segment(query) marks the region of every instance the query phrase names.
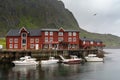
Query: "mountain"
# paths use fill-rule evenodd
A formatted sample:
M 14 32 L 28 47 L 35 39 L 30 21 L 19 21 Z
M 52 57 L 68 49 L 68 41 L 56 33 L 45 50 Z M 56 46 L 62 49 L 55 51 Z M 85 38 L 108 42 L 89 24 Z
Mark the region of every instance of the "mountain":
M 20 28 L 24 26 L 25 27 L 29 29 L 38 28 L 58 28 L 63 27 L 65 29 L 69 29 L 80 30 L 80 37 L 86 37 L 96 39 L 100 39 L 104 41 L 106 45 L 111 46 L 120 46 L 120 38 L 116 36 L 109 34 L 103 34 L 91 33 L 84 30 L 80 28 L 76 20 L 71 12 L 67 9 L 65 7 L 62 1 L 58 0 L 0 0 L 0 35 L 1 37 L 5 37 L 6 33 L 12 28 L 14 29 L 16 28 Z
M 16 28 L 25 26 L 27 28 L 56 28 L 63 27 L 65 29 L 69 28 L 70 29 L 80 29 L 77 23 L 77 22 L 70 11 L 66 9 L 65 8 L 63 2 L 56 0 L 0 0 L 0 29 L 1 27 L 0 31 L 0 35 L 3 36 L 5 35 L 8 30 L 12 28 Z

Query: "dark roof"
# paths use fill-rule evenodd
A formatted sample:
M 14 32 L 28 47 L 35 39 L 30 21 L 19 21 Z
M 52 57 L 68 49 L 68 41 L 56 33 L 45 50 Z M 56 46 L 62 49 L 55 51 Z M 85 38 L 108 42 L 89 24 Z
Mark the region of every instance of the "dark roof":
M 41 29 L 41 31 L 59 31 L 59 29 Z M 63 30 L 66 32 L 79 32 L 79 30 Z
M 41 34 L 41 30 L 39 29 L 35 29 L 37 30 L 28 30 L 29 34 L 27 35 L 32 36 L 40 36 Z M 11 29 L 7 34 L 7 36 L 20 36 L 19 30 L 17 29 Z
M 19 31 L 18 29 L 13 29 L 15 30 L 12 29 L 8 31 L 10 32 L 7 33 L 7 36 L 20 36 Z
M 80 38 L 80 40 L 85 41 L 95 41 L 93 39 L 85 38 Z
M 80 38 L 80 40 L 85 41 L 91 41 L 98 42 L 102 42 L 102 41 L 98 39 L 94 39 L 84 38 Z

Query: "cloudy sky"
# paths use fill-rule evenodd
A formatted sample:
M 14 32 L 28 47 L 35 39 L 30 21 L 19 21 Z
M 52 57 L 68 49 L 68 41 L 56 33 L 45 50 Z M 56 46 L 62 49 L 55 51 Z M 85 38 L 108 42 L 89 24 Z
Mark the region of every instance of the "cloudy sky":
M 79 25 L 81 28 L 86 30 L 90 32 L 95 32 L 105 34 L 109 34 L 107 33 L 113 34 L 119 36 L 120 36 L 120 0 L 62 0 L 64 3 L 66 8 L 70 10 L 73 14 L 77 20 L 79 24 Z

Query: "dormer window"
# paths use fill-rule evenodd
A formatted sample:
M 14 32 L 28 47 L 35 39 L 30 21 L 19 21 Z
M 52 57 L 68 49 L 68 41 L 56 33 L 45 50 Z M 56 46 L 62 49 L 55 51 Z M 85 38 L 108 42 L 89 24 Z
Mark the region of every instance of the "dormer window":
M 26 33 L 22 33 L 22 37 L 26 37 L 28 35 Z

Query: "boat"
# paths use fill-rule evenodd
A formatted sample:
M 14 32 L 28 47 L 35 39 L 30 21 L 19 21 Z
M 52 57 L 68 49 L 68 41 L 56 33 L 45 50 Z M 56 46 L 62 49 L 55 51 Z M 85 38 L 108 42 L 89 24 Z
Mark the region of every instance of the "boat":
M 14 63 L 16 65 L 38 65 L 39 63 L 40 62 L 36 61 L 36 58 L 31 58 L 31 56 L 23 56 L 25 57 L 21 57 L 20 60 L 16 60 L 11 62 Z
M 95 55 L 97 54 L 89 54 L 89 55 L 85 57 L 86 61 L 91 62 L 103 62 L 104 60 L 104 58 L 100 58 Z
M 54 57 L 49 57 L 49 59 L 47 60 L 41 60 L 41 64 L 54 64 L 59 62 L 59 59 L 55 59 Z
M 70 59 L 66 59 L 61 55 L 59 55 L 62 60 L 61 61 L 62 63 L 71 64 L 77 64 L 81 63 L 82 59 L 77 57 L 76 55 L 71 55 L 71 58 Z

